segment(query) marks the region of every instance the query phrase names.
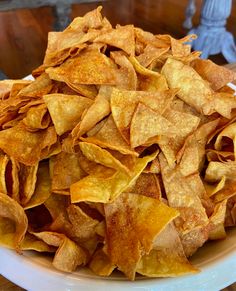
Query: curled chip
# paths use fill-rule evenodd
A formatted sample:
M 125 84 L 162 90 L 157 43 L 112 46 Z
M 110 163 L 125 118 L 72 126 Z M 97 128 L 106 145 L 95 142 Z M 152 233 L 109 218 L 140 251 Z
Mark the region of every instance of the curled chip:
M 24 212 L 23 208 L 14 200 L 7 195 L 5 194 L 0 193 L 0 217 L 1 225 L 0 223 L 1 228 L 0 230 L 1 234 L 1 238 L 8 234 L 9 233 L 9 224 L 11 224 L 11 232 L 15 233 L 12 237 L 12 241 L 9 241 L 10 246 L 13 245 L 17 249 L 15 250 L 20 250 L 20 245 L 24 238 L 27 230 L 28 224 L 27 216 Z M 7 227 L 7 223 L 5 223 L 8 218 L 8 225 Z
M 33 71 L 34 80 L 0 80 L 0 245 L 19 251 L 24 250 L 53 253 L 52 265 L 60 271 L 73 272 L 78 267 L 87 267 L 98 276 L 110 276 L 114 270 L 121 272 L 130 280 L 134 280 L 136 275 L 150 277 L 172 277 L 196 273 L 200 271 L 187 260 L 209 240 L 227 239 L 227 227 L 236 227 L 236 100 L 233 90 L 226 85 L 236 77 L 234 73 L 213 63 L 199 58 L 201 52 L 191 50 L 190 42 L 197 36 L 188 35 L 178 40 L 169 35 L 155 35 L 131 24 L 114 26 L 100 13 L 103 7 L 99 6 L 82 17 L 77 17 L 63 32 L 49 32 L 48 44 L 43 64 Z

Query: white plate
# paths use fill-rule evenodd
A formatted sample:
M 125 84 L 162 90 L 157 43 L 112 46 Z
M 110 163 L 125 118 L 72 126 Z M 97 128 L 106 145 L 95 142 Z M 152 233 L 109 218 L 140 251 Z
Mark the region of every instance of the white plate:
M 54 269 L 51 263 L 51 259 L 39 253 L 33 252 L 25 252 L 20 256 L 14 251 L 0 248 L 0 274 L 7 278 L 16 284 L 28 290 L 39 291 L 89 291 L 93 290 L 100 291 L 110 290 L 115 291 L 170 291 L 174 290 L 189 291 L 213 291 L 222 289 L 236 281 L 236 228 L 228 230 L 227 237 L 225 240 L 206 243 L 203 247 L 198 250 L 191 260 L 194 264 L 202 270 L 199 274 L 192 275 L 174 278 L 151 278 L 137 277 L 136 282 L 130 282 L 116 272 L 109 278 L 102 278 L 94 275 L 87 269 L 79 269 L 75 272 L 70 274 L 64 273 Z M 230 87 L 236 90 L 234 85 L 230 83 Z

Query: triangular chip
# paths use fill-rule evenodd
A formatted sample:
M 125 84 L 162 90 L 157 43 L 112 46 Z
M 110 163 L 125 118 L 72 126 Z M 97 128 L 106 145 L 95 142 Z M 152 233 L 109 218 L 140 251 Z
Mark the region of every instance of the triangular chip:
M 112 203 L 105 205 L 105 213 L 107 229 L 106 232 L 106 237 L 107 251 L 112 263 L 116 265 L 129 279 L 134 280 L 136 269 L 143 253 L 149 253 L 152 247 L 155 238 L 171 220 L 178 216 L 178 212 L 159 201 L 145 196 L 127 193 L 123 193 Z
M 174 277 L 191 273 L 195 273 L 199 271 L 194 267 L 191 264 L 187 259 L 184 252 L 178 233 L 172 223 L 169 223 L 159 234 L 155 239 L 153 248 L 150 253 L 143 256 L 140 261 L 137 268 L 137 272 L 143 275 L 150 277 Z
M 99 145 L 99 146 L 104 148 L 108 148 L 112 150 L 116 150 L 122 153 L 123 154 L 128 154 L 136 156 L 138 156 L 138 154 L 133 150 L 131 148 L 125 141 L 122 137 L 115 124 L 112 115 L 110 115 L 99 130 L 95 134 L 95 135 L 90 136 L 87 138 L 81 138 L 81 140 Z
M 147 106 L 161 114 L 162 114 L 169 105 L 171 101 L 176 93 L 176 90 L 168 90 L 161 92 L 156 92 L 134 91 L 129 91 L 114 89 L 112 93 L 111 100 L 111 108 L 113 117 L 117 127 L 124 138 L 129 142 L 129 128 L 133 114 L 138 103 L 141 102 Z
M 178 130 L 176 126 L 170 122 L 164 117 L 157 112 L 153 110 L 149 107 L 141 103 L 139 103 L 133 115 L 130 127 L 130 139 L 131 147 L 134 148 L 149 142 L 149 139 L 160 136 L 177 136 Z
M 30 132 L 25 129 L 21 124 L 16 126 L 5 130 L 0 131 L 0 148 L 10 156 L 15 158 L 18 161 L 30 166 L 33 165 L 40 160 L 43 149 L 44 149 L 56 143 L 57 137 L 54 127 L 50 127 L 45 130 L 34 132 Z
M 152 155 L 137 159 L 133 172 L 128 175 L 124 172 L 118 171 L 114 174 L 107 175 L 106 171 L 104 174 L 100 173 L 100 175 L 90 175 L 82 179 L 76 183 L 71 185 L 70 189 L 71 199 L 72 203 L 81 202 L 81 201 L 98 202 L 106 203 L 112 201 L 128 188 L 137 178 L 141 173 L 146 166 L 148 162 L 152 161 L 156 157 L 157 153 L 152 154 Z
M 123 171 L 127 173 L 129 173 L 129 169 L 111 154 L 106 150 L 92 143 L 82 142 L 80 142 L 79 145 L 82 152 L 86 158 L 90 160 L 103 165 L 110 168 L 113 168 L 119 171 Z
M 84 264 L 85 265 L 87 260 L 87 256 L 84 250 L 80 247 L 74 242 L 66 237 L 65 235 L 53 232 L 50 232 L 44 231 L 42 232 L 32 232 L 33 235 L 42 240 L 49 245 L 53 246 L 58 247 L 57 251 L 55 255 L 52 263 L 55 268 L 62 271 L 67 272 L 71 272 L 75 270 L 77 266 Z
M 50 159 L 51 178 L 52 180 L 52 190 L 54 193 L 65 194 L 69 194 L 69 191 L 70 185 L 78 181 L 86 175 L 84 171 L 82 169 L 80 165 L 79 154 L 77 153 L 70 153 L 62 152 Z
M 134 30 L 134 26 L 132 25 L 128 25 L 124 26 L 117 26 L 116 29 L 111 29 L 111 30 L 99 35 L 94 41 L 95 42 L 99 42 L 108 44 L 108 45 L 116 47 L 121 49 L 129 55 L 134 55 L 135 53 L 135 49 Z
M 66 60 L 63 64 L 58 67 L 45 69 L 51 79 L 67 83 L 87 84 L 107 85 L 111 84 L 116 85 L 116 80 L 117 68 L 115 64 L 107 57 L 103 54 L 95 50 L 89 51 L 84 51 L 74 58 L 70 58 Z
M 50 94 L 43 97 L 48 109 L 55 127 L 57 134 L 60 135 L 74 128 L 76 124 L 80 121 L 82 113 L 92 104 L 92 101 L 88 98 L 80 96 L 73 95 L 55 94 Z
M 191 64 L 201 77 L 209 82 L 213 90 L 217 90 L 221 88 L 227 84 L 228 83 L 233 81 L 236 77 L 235 72 L 232 71 L 222 66 L 220 66 L 216 64 L 210 60 L 199 59 L 195 59 Z

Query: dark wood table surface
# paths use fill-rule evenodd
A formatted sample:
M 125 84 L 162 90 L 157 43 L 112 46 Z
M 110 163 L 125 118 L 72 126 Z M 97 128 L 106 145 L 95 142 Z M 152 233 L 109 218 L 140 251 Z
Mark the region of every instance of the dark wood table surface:
M 0 291 L 18 291 L 23 290 L 23 289 L 17 286 L 0 275 Z M 236 281 L 235 283 L 231 285 L 224 289 L 222 290 L 225 291 L 236 291 Z M 229 64 L 225 66 L 236 72 L 236 63 L 232 64 Z

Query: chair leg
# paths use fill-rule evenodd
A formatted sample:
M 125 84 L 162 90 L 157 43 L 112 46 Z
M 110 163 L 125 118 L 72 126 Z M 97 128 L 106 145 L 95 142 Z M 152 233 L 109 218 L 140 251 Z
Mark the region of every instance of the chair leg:
M 227 31 L 225 26 L 227 19 L 230 15 L 232 4 L 232 0 L 226 0 L 222 1 L 216 0 L 204 0 L 201 13 L 201 18 L 200 25 L 197 27 L 192 29 L 189 33 L 194 33 L 199 37 L 193 41 L 192 44 L 193 49 L 202 51 L 201 58 L 208 58 L 209 55 L 213 55 L 217 54 L 222 53 L 228 62 L 236 62 L 236 47 L 233 36 L 230 32 Z

